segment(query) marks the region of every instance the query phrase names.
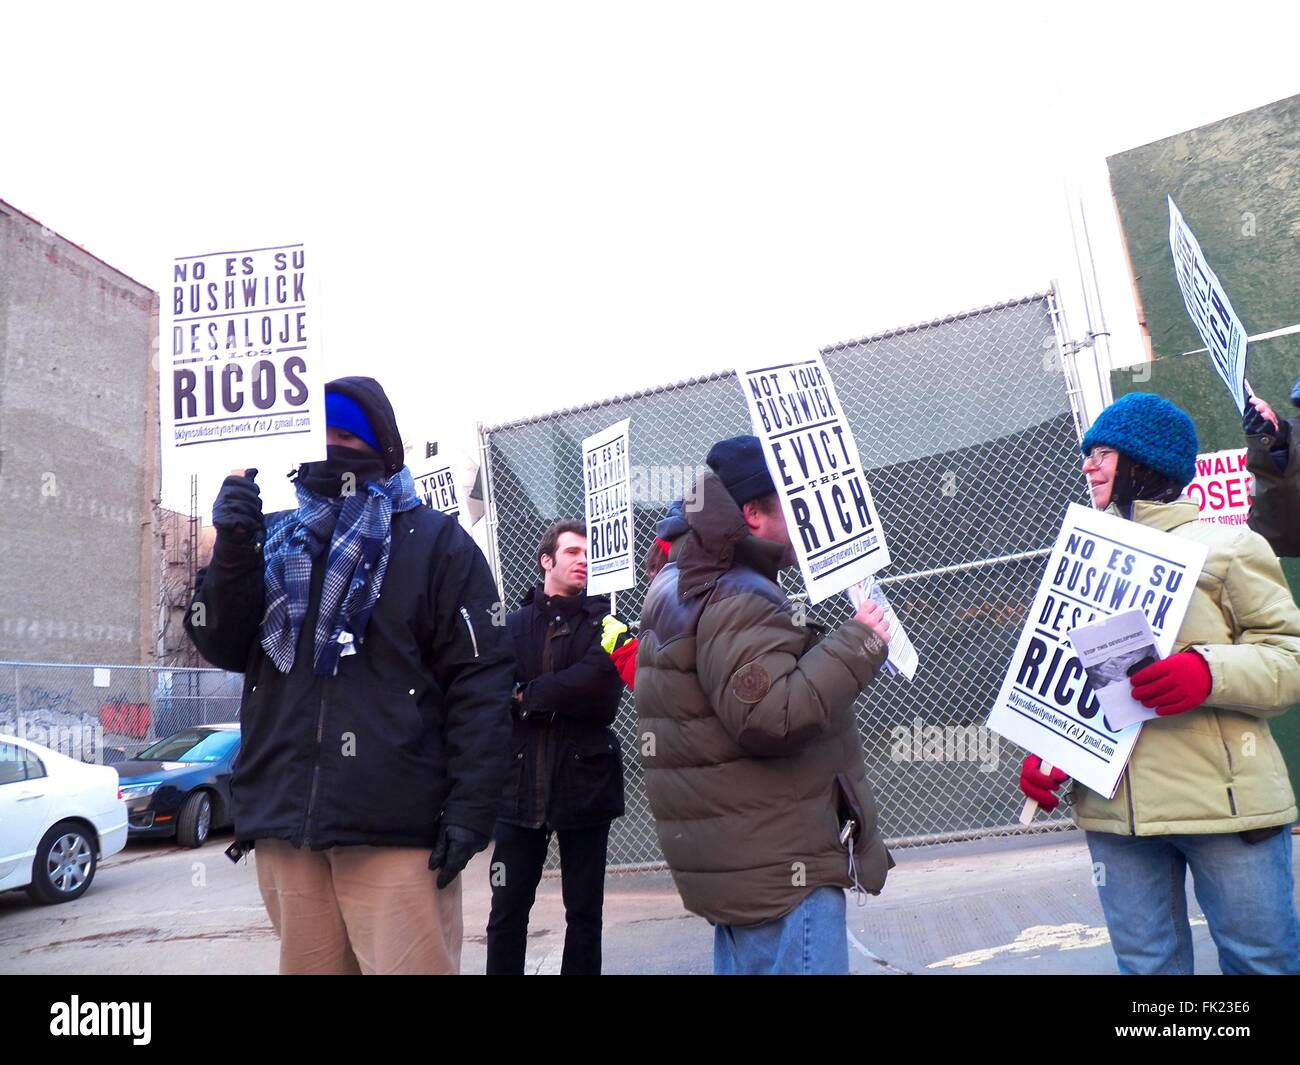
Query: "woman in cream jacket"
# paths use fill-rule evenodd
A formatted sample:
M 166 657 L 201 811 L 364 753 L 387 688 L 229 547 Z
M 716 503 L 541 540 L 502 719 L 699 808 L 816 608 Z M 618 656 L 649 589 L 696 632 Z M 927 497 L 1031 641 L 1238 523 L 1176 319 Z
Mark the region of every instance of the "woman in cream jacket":
M 1267 541 L 1246 527 L 1198 523 L 1198 507 L 1182 493 L 1195 471 L 1197 440 L 1191 419 L 1172 403 L 1152 394 L 1132 393 L 1106 408 L 1085 436 L 1081 448 L 1094 505 L 1140 524 L 1207 545 L 1207 559 L 1171 655 L 1132 676 L 1133 696 L 1160 716 L 1145 722 L 1119 786 L 1110 800 L 1075 782 L 1073 816 L 1087 836 L 1110 937 L 1122 973 L 1192 973 L 1193 952 L 1185 889 L 1188 867 L 1224 973 L 1300 973 L 1300 928 L 1293 900 L 1291 823 L 1298 817 L 1294 791 L 1267 722 L 1300 700 L 1300 613 Z M 1053 790 L 1066 778 L 1058 769 L 1045 776 L 1037 757 L 1028 757 L 1022 770 L 1021 789 L 1049 810 L 1057 804 Z

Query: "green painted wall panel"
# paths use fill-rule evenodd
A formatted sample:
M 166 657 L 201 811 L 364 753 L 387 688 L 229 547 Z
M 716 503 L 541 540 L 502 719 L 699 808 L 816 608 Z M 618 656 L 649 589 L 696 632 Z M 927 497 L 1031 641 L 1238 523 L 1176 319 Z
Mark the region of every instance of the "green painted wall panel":
M 1176 284 L 1169 247 L 1166 196 L 1171 194 L 1226 289 L 1249 335 L 1300 323 L 1300 95 L 1108 158 L 1111 184 L 1156 357 L 1154 364 L 1114 372 L 1112 382 L 1115 395 L 1142 390 L 1160 393 L 1185 409 L 1195 419 L 1202 452 L 1244 446 L 1240 421 L 1229 394 L 1204 354 L 1179 355 L 1202 346 Z M 1271 403 L 1281 416 L 1295 415 L 1287 398 L 1300 370 L 1300 334 L 1250 345 L 1247 376 L 1255 391 Z M 1294 708 L 1271 723 L 1295 783 L 1300 780 L 1300 712 Z M 1300 590 L 1300 560 L 1283 560 L 1283 569 L 1294 593 Z

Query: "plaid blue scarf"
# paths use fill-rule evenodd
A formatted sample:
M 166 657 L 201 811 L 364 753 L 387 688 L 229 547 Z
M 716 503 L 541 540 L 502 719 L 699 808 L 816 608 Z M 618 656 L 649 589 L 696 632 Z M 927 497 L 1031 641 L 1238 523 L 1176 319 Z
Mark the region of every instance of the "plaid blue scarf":
M 297 483 L 298 509 L 269 529 L 264 549 L 265 612 L 260 631 L 261 644 L 277 668 L 286 675 L 293 666 L 297 642 L 308 604 L 313 560 L 329 545 L 314 638 L 314 674 L 323 676 L 334 675 L 345 642 L 362 639 L 385 575 L 390 551 L 392 514 L 420 506 L 409 469 L 405 467 L 382 482 L 364 482 L 354 495 L 341 498 L 324 497 Z

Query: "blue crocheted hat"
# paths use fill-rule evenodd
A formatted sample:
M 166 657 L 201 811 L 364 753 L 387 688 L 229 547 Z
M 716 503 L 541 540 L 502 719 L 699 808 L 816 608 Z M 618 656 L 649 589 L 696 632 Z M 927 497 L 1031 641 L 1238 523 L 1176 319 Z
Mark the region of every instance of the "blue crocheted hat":
M 1195 476 L 1198 443 L 1194 422 L 1183 410 L 1162 397 L 1151 393 L 1134 392 L 1123 396 L 1103 411 L 1082 439 L 1081 452 L 1085 454 L 1096 446 L 1112 447 L 1129 458 L 1183 485 L 1189 483 Z

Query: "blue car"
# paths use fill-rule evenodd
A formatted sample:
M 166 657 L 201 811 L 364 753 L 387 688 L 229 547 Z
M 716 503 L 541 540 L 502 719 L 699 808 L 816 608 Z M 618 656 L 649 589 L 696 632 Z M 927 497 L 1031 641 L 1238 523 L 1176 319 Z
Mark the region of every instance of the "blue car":
M 173 837 L 185 847 L 201 847 L 213 828 L 230 825 L 230 780 L 233 763 L 240 744 L 239 724 L 192 726 L 160 740 L 133 757 L 115 764 L 120 780 L 120 795 L 127 807 L 129 838 Z

